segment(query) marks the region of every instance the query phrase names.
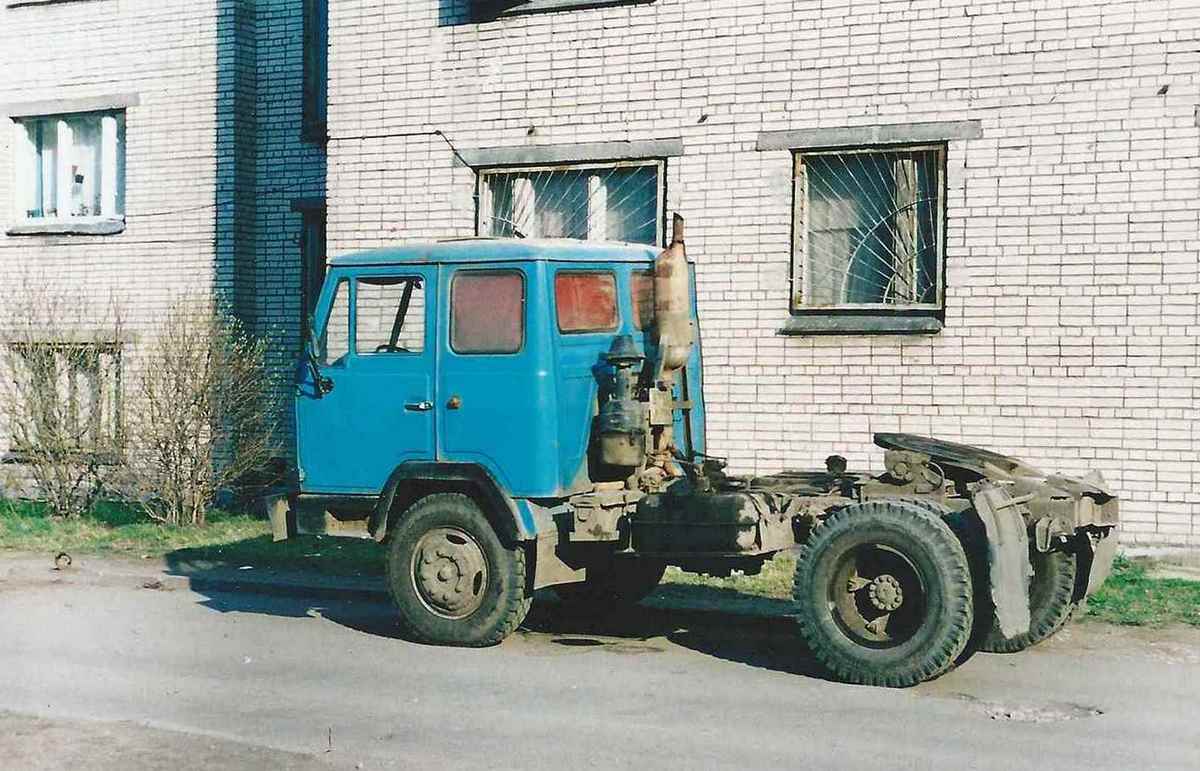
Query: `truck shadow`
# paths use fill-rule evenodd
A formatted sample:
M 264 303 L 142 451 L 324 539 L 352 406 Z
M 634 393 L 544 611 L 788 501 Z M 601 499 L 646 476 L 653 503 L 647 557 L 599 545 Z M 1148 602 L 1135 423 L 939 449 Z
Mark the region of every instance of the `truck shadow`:
M 661 652 L 676 647 L 758 668 L 824 679 L 824 675 L 795 631 L 790 603 L 718 587 L 665 583 L 641 604 L 626 608 L 580 609 L 559 603 L 552 591 L 539 591 L 529 615 L 515 636 L 533 645 L 602 650 L 621 655 Z M 279 573 L 263 566 L 239 571 L 239 566 L 196 559 L 187 549 L 168 556 L 168 572 L 188 579 L 190 590 L 204 597 L 199 604 L 221 613 L 249 613 L 292 618 L 317 618 L 375 637 L 405 640 L 392 608 L 382 591 L 382 576 L 363 575 L 350 580 L 310 574 L 302 590 L 271 579 Z

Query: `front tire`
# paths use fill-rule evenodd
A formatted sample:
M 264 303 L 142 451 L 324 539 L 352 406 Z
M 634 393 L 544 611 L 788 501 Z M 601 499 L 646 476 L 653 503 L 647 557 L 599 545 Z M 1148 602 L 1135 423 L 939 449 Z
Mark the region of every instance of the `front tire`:
M 510 547 L 502 543 L 485 514 L 470 497 L 456 493 L 437 493 L 418 500 L 403 515 L 390 534 L 386 572 L 389 591 L 398 610 L 402 628 L 416 641 L 437 644 L 476 647 L 498 644 L 521 624 L 532 602 L 526 595 L 525 551 L 518 545 Z
M 957 537 L 935 512 L 899 501 L 873 501 L 840 509 L 815 528 L 800 552 L 796 565 L 794 591 L 800 632 L 817 659 L 840 681 L 903 688 L 937 677 L 951 667 L 967 645 L 972 630 L 973 612 L 972 582 L 967 557 Z

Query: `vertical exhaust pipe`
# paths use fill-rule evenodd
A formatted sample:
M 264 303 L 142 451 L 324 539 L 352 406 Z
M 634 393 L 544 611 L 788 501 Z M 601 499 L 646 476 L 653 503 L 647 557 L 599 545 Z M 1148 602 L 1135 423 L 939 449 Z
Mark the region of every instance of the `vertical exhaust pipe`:
M 694 337 L 691 320 L 690 304 L 690 281 L 684 243 L 684 218 L 675 213 L 672 224 L 672 242 L 656 259 L 654 274 L 655 304 L 654 308 L 658 343 L 657 381 L 667 382 L 672 381 L 676 372 L 684 367 L 690 355 Z

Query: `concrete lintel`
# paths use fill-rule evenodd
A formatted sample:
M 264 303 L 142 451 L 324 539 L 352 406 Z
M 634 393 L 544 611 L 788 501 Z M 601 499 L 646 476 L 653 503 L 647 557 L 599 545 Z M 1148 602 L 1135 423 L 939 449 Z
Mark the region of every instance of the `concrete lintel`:
M 293 212 L 304 212 L 319 211 L 327 207 L 327 202 L 325 196 L 304 196 L 291 199 L 290 207 Z
M 140 96 L 136 93 L 120 93 L 103 95 L 59 98 L 17 103 L 0 104 L 0 113 L 12 118 L 35 117 L 128 108 L 140 105 Z
M 785 150 L 815 148 L 880 145 L 975 139 L 982 136 L 981 121 L 977 120 L 872 125 L 759 132 L 756 149 L 760 151 Z
M 123 218 L 114 218 L 97 221 L 75 223 L 67 221 L 49 222 L 39 223 L 35 222 L 15 224 L 8 227 L 5 232 L 8 236 L 55 235 L 112 235 L 124 232 L 126 225 Z
M 936 316 L 927 314 L 915 315 L 893 315 L 844 312 L 840 313 L 821 313 L 799 314 L 790 316 L 778 330 L 776 334 L 793 336 L 812 335 L 831 335 L 934 334 L 941 331 L 944 323 Z
M 472 168 L 495 166 L 511 166 L 653 158 L 677 157 L 683 155 L 683 143 L 681 138 L 586 143 L 464 149 L 459 152 L 463 159 Z

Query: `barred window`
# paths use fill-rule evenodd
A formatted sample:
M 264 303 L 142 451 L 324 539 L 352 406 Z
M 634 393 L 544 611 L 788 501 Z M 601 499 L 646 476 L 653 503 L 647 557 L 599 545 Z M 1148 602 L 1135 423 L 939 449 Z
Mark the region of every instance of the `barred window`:
M 820 308 L 868 308 L 941 307 L 943 250 L 944 148 L 939 146 L 797 152 L 795 155 L 795 239 L 793 259 L 793 307 L 797 309 Z
M 47 342 L 9 343 L 21 365 L 12 376 L 18 380 L 24 406 L 18 419 L 11 420 L 13 450 L 18 457 L 36 455 L 52 458 L 63 458 L 76 454 L 111 455 L 120 451 L 122 440 L 122 367 L 120 342 Z
M 539 167 L 493 169 L 480 172 L 480 202 L 479 235 L 502 237 L 563 238 L 654 244 L 661 243 L 663 160 L 645 160 L 617 163 L 543 166 Z

